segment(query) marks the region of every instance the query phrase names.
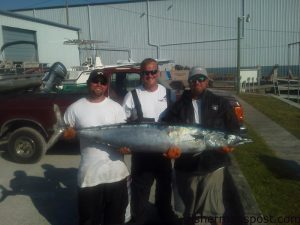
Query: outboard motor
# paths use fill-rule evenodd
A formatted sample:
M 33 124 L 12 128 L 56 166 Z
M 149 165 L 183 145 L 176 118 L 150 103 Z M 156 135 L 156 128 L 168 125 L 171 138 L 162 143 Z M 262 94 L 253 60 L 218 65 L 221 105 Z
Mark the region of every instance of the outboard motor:
M 44 82 L 44 86 L 43 90 L 44 92 L 48 92 L 52 90 L 55 87 L 61 84 L 61 82 L 65 79 L 67 74 L 67 70 L 65 66 L 60 62 L 55 62 L 50 68 L 48 74 L 47 72 L 42 80 Z

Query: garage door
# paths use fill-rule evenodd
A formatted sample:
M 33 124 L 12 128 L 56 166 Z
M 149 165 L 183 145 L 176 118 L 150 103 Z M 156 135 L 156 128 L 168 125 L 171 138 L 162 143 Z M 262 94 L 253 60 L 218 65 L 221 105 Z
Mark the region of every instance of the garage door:
M 36 32 L 31 30 L 26 30 L 18 28 L 4 26 L 2 27 L 3 31 L 3 35 L 4 45 L 2 48 L 4 54 L 4 58 L 7 60 L 18 61 L 38 61 L 38 55 L 36 39 Z

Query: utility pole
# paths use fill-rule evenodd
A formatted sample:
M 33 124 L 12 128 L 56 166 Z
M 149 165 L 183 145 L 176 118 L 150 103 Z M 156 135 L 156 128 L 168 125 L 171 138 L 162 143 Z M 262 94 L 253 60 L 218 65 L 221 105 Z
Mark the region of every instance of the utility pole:
M 68 0 L 65 0 L 66 14 L 66 22 L 69 27 L 69 18 L 68 5 Z
M 245 20 L 248 24 L 250 21 L 250 16 L 248 13 L 247 17 L 243 16 L 238 17 L 238 22 L 237 27 L 238 25 L 237 34 L 237 75 L 235 81 L 236 79 L 236 94 L 239 94 L 240 92 L 240 82 L 241 58 L 241 38 L 245 38 L 244 37 L 244 22 Z M 243 26 L 243 36 L 241 37 L 241 29 Z
M 241 22 L 245 19 L 242 17 L 238 17 L 238 27 L 237 31 L 238 29 L 237 38 L 237 69 L 236 86 L 236 93 L 239 94 L 240 92 L 240 65 L 241 51 L 240 46 L 241 36 L 240 38 Z

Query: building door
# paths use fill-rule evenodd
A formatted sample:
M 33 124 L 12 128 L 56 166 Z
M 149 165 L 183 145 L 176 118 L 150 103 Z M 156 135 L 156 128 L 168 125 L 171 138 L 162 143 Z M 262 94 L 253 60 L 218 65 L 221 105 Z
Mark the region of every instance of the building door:
M 36 31 L 28 30 L 4 26 L 2 27 L 3 33 L 3 39 L 4 43 L 2 47 L 1 48 L 2 54 L 4 55 L 4 59 L 13 61 L 17 62 L 21 61 L 38 62 L 38 53 L 36 37 Z

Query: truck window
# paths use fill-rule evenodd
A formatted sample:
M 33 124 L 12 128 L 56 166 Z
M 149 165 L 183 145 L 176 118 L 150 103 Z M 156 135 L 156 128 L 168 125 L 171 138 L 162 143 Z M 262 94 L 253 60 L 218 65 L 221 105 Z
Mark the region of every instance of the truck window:
M 127 92 L 132 90 L 139 85 L 140 85 L 141 81 L 140 79 L 140 75 L 136 73 L 132 73 L 118 72 L 120 73 L 116 73 L 112 74 L 110 83 L 109 92 L 109 97 L 114 100 L 120 103 L 122 103 L 123 99 Z

